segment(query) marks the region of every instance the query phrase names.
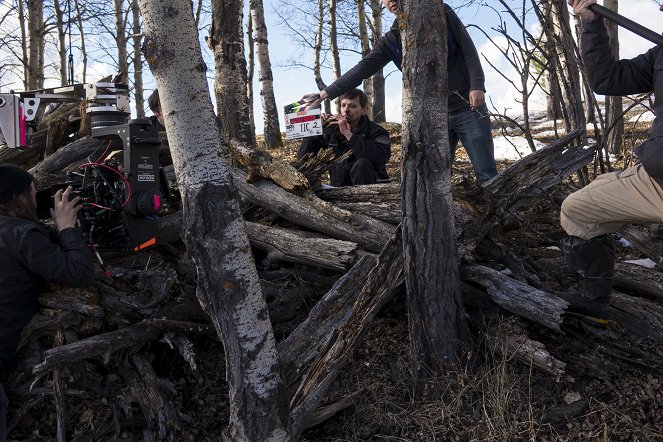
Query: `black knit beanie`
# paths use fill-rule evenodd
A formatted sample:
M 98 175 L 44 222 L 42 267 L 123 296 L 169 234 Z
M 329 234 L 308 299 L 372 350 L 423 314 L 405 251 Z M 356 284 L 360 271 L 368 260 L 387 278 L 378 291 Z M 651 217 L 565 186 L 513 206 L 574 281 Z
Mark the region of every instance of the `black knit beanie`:
M 28 172 L 21 168 L 12 164 L 4 163 L 0 163 L 0 205 L 10 201 L 27 190 L 33 180 L 33 176 Z

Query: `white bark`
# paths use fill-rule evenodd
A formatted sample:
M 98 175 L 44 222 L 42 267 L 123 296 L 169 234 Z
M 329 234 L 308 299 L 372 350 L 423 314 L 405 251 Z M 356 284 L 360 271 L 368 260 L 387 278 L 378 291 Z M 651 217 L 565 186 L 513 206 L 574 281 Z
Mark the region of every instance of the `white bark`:
M 144 21 L 145 35 L 144 49 L 146 58 L 155 76 L 160 95 L 172 157 L 183 200 L 185 241 L 198 270 L 197 296 L 204 310 L 209 314 L 226 350 L 230 405 L 230 423 L 225 437 L 232 440 L 253 441 L 278 441 L 287 439 L 287 399 L 281 378 L 274 337 L 241 215 L 236 191 L 223 158 L 227 148 L 219 136 L 205 75 L 207 69 L 203 61 L 190 0 L 139 0 Z
M 115 22 L 115 27 L 116 33 L 115 38 L 117 47 L 118 61 L 118 73 L 121 74 L 128 75 L 128 61 L 126 44 L 127 45 L 126 29 L 125 14 L 123 0 L 113 0 L 114 4 Z

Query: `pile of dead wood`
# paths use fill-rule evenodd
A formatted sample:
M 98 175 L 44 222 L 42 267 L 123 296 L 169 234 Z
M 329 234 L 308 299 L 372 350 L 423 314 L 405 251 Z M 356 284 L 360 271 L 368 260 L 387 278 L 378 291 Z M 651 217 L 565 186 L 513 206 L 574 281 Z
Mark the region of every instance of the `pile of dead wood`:
M 360 341 L 369 323 L 402 285 L 402 251 L 398 226 L 400 219 L 400 189 L 398 183 L 311 190 L 334 160 L 326 152 L 293 165 L 272 159 L 269 155 L 232 142 L 229 151 L 238 167 L 232 166 L 233 179 L 243 202 L 248 238 L 263 263 L 296 263 L 341 274 L 330 289 L 310 311 L 308 317 L 278 347 L 283 373 L 290 391 L 293 426 L 298 429 L 309 427 L 349 404 L 341 403 L 316 411 L 329 386 Z M 195 270 L 179 242 L 181 214 L 176 200 L 170 202 L 171 212 L 161 219 L 160 247 L 144 256 L 118 256 L 111 260 L 112 280 L 100 275 L 97 287 L 86 291 L 56 287 L 42 298 L 45 309 L 25 330 L 21 346 L 28 348 L 42 336 L 53 336 L 52 347 L 32 357 L 29 376 L 19 377 L 9 387 L 11 395 L 24 399 L 9 420 L 10 429 L 31 407 L 54 398 L 59 439 L 63 441 L 67 420 L 64 397 L 85 397 L 87 389 L 101 390 L 90 381 L 112 372 L 123 386 L 124 394 L 116 398 L 108 391 L 108 401 L 116 401 L 124 417 L 103 413 L 80 421 L 96 439 L 118 434 L 118 421 L 140 413 L 146 438 L 162 439 L 183 426 L 187 418 L 173 403 L 173 383 L 157 375 L 147 348 L 149 343 L 161 341 L 176 349 L 194 371 L 197 365 L 190 338 L 194 335 L 216 336 L 194 296 Z M 505 227 L 519 222 L 519 214 L 529 205 L 551 196 L 563 180 L 595 158 L 595 149 L 575 147 L 581 134 L 577 131 L 511 165 L 473 195 L 456 195 L 454 212 L 464 298 L 467 308 L 514 316 L 560 333 L 567 302 L 548 291 L 527 257 L 519 256 L 504 235 Z M 657 343 L 663 342 L 663 274 L 620 263 L 616 286 L 629 288 L 650 299 L 615 293 L 612 312 L 617 328 L 605 330 L 586 327 L 585 339 L 593 339 L 604 348 L 604 352 L 626 363 L 663 371 L 661 360 L 644 349 L 619 346 L 619 334 L 632 333 Z M 75 110 L 63 110 L 58 124 L 51 123 L 35 138 L 40 142 L 27 153 L 0 149 L 0 159 L 31 168 L 41 189 L 62 179 L 64 173 L 78 165 L 98 147 L 99 142 L 91 137 L 68 138 L 79 126 Z M 514 324 L 507 330 L 489 330 L 496 348 L 557 377 L 570 375 L 566 362 L 551 355 L 544 345 L 528 336 L 526 330 Z M 296 291 L 287 292 L 266 277 L 263 282 L 273 322 L 288 320 L 298 297 Z M 663 256 L 663 242 L 657 230 L 632 226 L 622 230 L 621 234 L 659 265 Z M 171 185 L 175 187 L 173 167 L 165 166 Z M 55 137 L 68 144 L 57 149 Z

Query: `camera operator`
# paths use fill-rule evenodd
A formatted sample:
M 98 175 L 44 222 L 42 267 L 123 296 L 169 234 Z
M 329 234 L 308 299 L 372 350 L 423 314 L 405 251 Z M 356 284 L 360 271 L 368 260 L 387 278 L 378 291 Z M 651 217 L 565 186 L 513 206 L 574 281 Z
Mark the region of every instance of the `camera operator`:
M 16 165 L 0 163 L 0 374 L 5 377 L 15 354 L 21 331 L 39 309 L 38 297 L 46 282 L 58 282 L 77 287 L 89 286 L 95 281 L 91 255 L 84 241 L 81 231 L 75 227 L 80 197 L 71 199 L 73 188 L 55 192 L 51 213 L 55 228 L 38 223 L 36 193 L 32 175 Z M 6 440 L 6 419 L 7 399 L 0 384 L 0 441 Z
M 364 92 L 358 89 L 352 89 L 341 96 L 341 115 L 331 115 L 323 114 L 323 135 L 306 139 L 301 145 L 296 157 L 300 159 L 309 153 L 316 153 L 322 148 L 333 148 L 336 158 L 351 150 L 353 154 L 341 164 L 334 165 L 330 171 L 331 185 L 336 186 L 343 186 L 369 184 L 375 184 L 380 179 L 389 179 L 386 170 L 386 164 L 390 157 L 390 142 L 389 133 L 379 125 L 369 120 L 367 116 L 368 106 L 368 100 Z

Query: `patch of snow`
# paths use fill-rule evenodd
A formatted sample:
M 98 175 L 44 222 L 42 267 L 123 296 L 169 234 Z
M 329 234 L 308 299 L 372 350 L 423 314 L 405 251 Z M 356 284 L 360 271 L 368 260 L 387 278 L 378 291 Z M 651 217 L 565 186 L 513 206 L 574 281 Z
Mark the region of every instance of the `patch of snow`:
M 627 119 L 627 121 L 632 123 L 639 122 L 650 122 L 654 120 L 655 119 L 655 115 L 650 111 L 645 111 L 640 114 L 638 114 L 631 116 Z
M 622 247 L 627 248 L 632 247 L 632 245 L 629 241 L 624 238 L 621 238 L 617 241 Z
M 655 268 L 656 264 L 655 262 L 648 258 L 644 259 L 634 260 L 626 260 L 622 262 L 626 263 L 633 264 L 641 266 L 646 268 L 651 269 Z
M 549 246 L 544 249 L 550 250 L 561 251 L 561 249 L 557 246 Z
M 532 153 L 527 140 L 523 137 L 518 137 L 500 136 L 493 139 L 495 150 L 495 160 L 518 160 Z M 538 150 L 546 145 L 540 141 L 534 140 L 535 148 Z

